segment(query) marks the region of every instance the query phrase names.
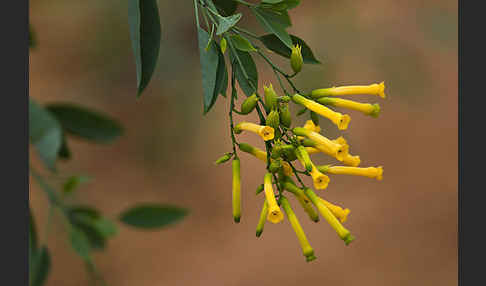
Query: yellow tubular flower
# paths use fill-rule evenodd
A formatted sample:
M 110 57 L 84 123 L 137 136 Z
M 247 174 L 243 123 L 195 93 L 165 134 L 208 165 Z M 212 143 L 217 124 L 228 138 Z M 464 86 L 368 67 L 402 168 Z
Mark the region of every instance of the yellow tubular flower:
M 346 158 L 345 156 L 342 162 L 346 165 L 350 166 L 355 167 L 359 166 L 360 162 L 360 156 L 356 155 L 357 156 L 353 156 L 349 154 L 347 154 Z
M 239 149 L 254 156 L 260 160 L 266 163 L 267 161 L 267 153 L 264 151 L 256 147 L 251 146 L 250 144 L 245 143 L 241 143 L 239 144 L 238 145 Z M 294 173 L 288 162 L 284 161 L 282 161 L 282 167 L 285 175 L 290 176 Z
M 264 141 L 272 140 L 274 137 L 274 130 L 272 127 L 268 126 L 264 126 L 248 122 L 241 122 L 235 126 L 234 129 L 235 133 L 238 134 L 242 132 L 244 130 L 253 132 L 261 136 Z
M 320 150 L 314 147 L 305 147 L 306 150 L 308 154 L 313 154 L 322 152 Z
M 240 223 L 241 211 L 241 193 L 240 172 L 240 160 L 236 157 L 232 162 L 233 185 L 232 192 L 232 200 L 233 218 L 236 223 Z
M 313 124 L 315 123 L 311 120 L 307 120 L 304 126 L 303 127 L 303 128 L 319 133 L 321 130 L 320 126 Z
M 380 108 L 379 104 L 360 103 L 355 101 L 338 98 L 322 97 L 316 100 L 316 101 L 322 104 L 351 109 L 359 111 L 365 114 L 373 117 L 377 117 L 380 112 Z
M 292 95 L 292 100 L 297 103 L 304 106 L 310 110 L 322 116 L 327 118 L 332 121 L 336 126 L 337 124 L 338 129 L 343 130 L 347 129 L 349 123 L 351 119 L 349 115 L 336 112 L 312 100 L 310 100 L 298 94 Z
M 384 90 L 385 90 L 385 86 L 384 82 L 378 83 L 380 84 L 375 83 L 370 85 L 360 86 L 361 85 L 353 86 L 344 86 L 313 90 L 311 94 L 312 98 L 319 98 L 325 96 L 331 96 L 354 95 L 362 94 L 371 95 L 376 95 L 382 98 L 386 97 Z
M 301 246 L 302 250 L 307 262 L 309 262 L 316 259 L 314 252 L 308 241 L 306 236 L 295 214 L 291 208 L 289 202 L 283 195 L 280 200 L 281 204 L 294 231 L 295 232 Z
M 274 193 L 272 186 L 272 174 L 270 173 L 266 173 L 264 177 L 264 191 L 267 203 L 268 203 L 268 212 L 267 219 L 271 222 L 275 224 L 278 223 L 283 220 L 283 215 L 276 201 Z
M 340 206 L 335 205 L 321 198 L 319 198 L 330 211 L 343 223 L 347 220 L 347 217 L 350 212 L 350 210 L 346 208 L 346 209 L 343 210 Z
M 330 178 L 326 175 L 320 172 L 310 159 L 310 157 L 307 161 L 306 158 L 302 157 L 302 155 L 300 152 L 296 152 L 297 158 L 304 168 L 307 168 L 307 164 L 309 164 L 311 168 L 310 174 L 313 180 L 314 187 L 317 189 L 322 190 L 326 189 L 330 181 Z M 299 148 L 301 147 L 303 146 L 299 146 Z
M 371 178 L 375 178 L 378 180 L 382 180 L 383 176 L 383 168 L 382 166 L 376 167 L 372 167 L 362 168 L 358 167 L 340 166 L 333 166 L 325 165 L 323 166 L 319 166 L 318 168 L 321 172 L 333 174 L 343 174 L 352 175 L 363 176 Z
M 285 189 L 294 194 L 305 211 L 309 216 L 312 221 L 317 222 L 319 221 L 319 217 L 317 213 L 314 209 L 312 204 L 305 194 L 304 194 L 303 190 L 299 188 L 292 182 L 290 178 L 289 179 L 288 177 L 283 185 Z
M 266 200 L 265 199 L 260 216 L 259 221 L 256 228 L 256 235 L 258 238 L 262 234 L 268 213 L 268 204 Z
M 292 130 L 294 134 L 306 137 L 315 143 L 314 148 L 319 149 L 319 150 L 336 158 L 337 160 L 342 161 L 347 155 L 348 149 L 346 144 L 344 146 L 319 134 L 313 131 L 308 130 L 304 128 L 297 127 Z M 337 140 L 340 138 L 336 139 Z
M 326 206 L 314 192 L 307 187 L 304 192 L 321 214 L 336 232 L 345 243 L 347 245 L 355 239 L 347 229 L 346 229 Z

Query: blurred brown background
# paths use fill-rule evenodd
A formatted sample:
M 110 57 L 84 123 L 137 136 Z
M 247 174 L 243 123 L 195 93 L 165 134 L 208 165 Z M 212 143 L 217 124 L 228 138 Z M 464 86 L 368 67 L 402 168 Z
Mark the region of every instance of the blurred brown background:
M 208 116 L 202 116 L 202 90 L 192 1 L 159 1 L 163 35 L 159 64 L 150 85 L 140 99 L 136 99 L 136 78 L 127 22 L 127 1 L 103 0 L 68 1 L 54 0 L 39 0 L 30 2 L 30 17 L 38 38 L 38 47 L 30 55 L 30 95 L 42 102 L 64 101 L 76 103 L 107 112 L 125 125 L 125 136 L 111 146 L 100 146 L 74 140 L 69 141 L 74 155 L 73 161 L 59 164 L 63 174 L 87 174 L 95 179 L 77 191 L 74 202 L 93 204 L 113 219 L 124 209 L 138 202 L 165 202 L 190 208 L 191 214 L 179 224 L 158 232 L 142 232 L 121 225 L 118 237 L 110 241 L 106 251 L 95 255 L 96 262 L 109 285 L 310 285 L 457 285 L 457 1 L 341 1 L 303 1 L 299 7 L 290 11 L 294 26 L 289 31 L 306 40 L 323 64 L 319 66 L 305 66 L 296 83 L 302 90 L 346 84 L 367 84 L 385 80 L 388 98 L 358 97 L 362 101 L 379 102 L 383 110 L 378 120 L 353 111 L 350 128 L 342 133 L 321 119 L 324 129 L 331 138 L 342 134 L 351 144 L 351 153 L 360 155 L 364 166 L 384 165 L 384 180 L 380 182 L 361 177 L 332 176 L 329 188 L 321 194 L 331 201 L 352 209 L 346 225 L 357 238 L 348 248 L 324 220 L 317 224 L 310 222 L 294 202 L 295 208 L 317 257 L 312 263 L 306 263 L 296 238 L 287 220 L 278 225 L 266 224 L 262 238 L 255 238 L 255 228 L 263 199 L 254 195 L 255 188 L 263 179 L 264 166 L 254 158 L 242 154 L 243 207 L 241 224 L 233 223 L 231 215 L 231 165 L 215 166 L 213 160 L 231 149 L 227 116 L 228 101 L 220 98 Z M 80 260 L 69 247 L 61 220 L 57 217 L 48 241 L 52 254 L 52 270 L 47 285 L 88 285 L 89 278 Z M 31 203 L 42 236 L 46 219 L 46 199 L 36 185 L 32 183 Z M 260 89 L 265 82 L 276 82 L 271 71 L 260 58 L 255 57 L 260 71 Z M 245 16 L 242 23 L 261 34 L 255 19 L 240 7 Z M 241 136 L 243 142 L 261 144 L 253 135 Z M 288 62 L 273 56 L 278 64 L 290 71 Z

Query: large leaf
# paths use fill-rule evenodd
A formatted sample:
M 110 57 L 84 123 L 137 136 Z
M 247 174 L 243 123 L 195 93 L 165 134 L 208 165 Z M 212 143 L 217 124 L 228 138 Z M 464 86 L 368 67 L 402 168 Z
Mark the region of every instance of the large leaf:
M 143 204 L 132 208 L 124 212 L 120 216 L 120 220 L 126 224 L 134 227 L 146 229 L 151 229 L 160 228 L 177 222 L 187 215 L 188 211 L 185 209 L 173 206 L 167 205 L 147 204 Z
M 205 49 L 209 40 L 210 36 L 206 31 L 199 27 L 198 28 L 198 37 L 200 57 L 200 61 L 202 77 L 203 91 L 204 114 L 206 114 L 210 109 L 215 102 L 219 91 L 216 86 L 218 75 L 218 68 L 220 61 L 220 52 L 214 43 L 209 45 L 209 49 Z
M 275 34 L 287 47 L 292 48 L 292 41 L 289 35 L 285 30 L 285 26 L 281 22 L 276 20 L 276 16 L 274 16 L 278 14 L 267 10 L 256 7 L 251 9 L 257 19 L 261 24 L 267 32 Z
M 250 54 L 247 52 L 236 50 L 235 51 L 231 50 L 230 52 L 231 62 L 235 62 L 235 75 L 240 87 L 247 96 L 251 96 L 258 88 L 258 74 L 256 66 Z
M 237 24 L 240 19 L 241 19 L 242 15 L 243 14 L 239 13 L 237 14 L 225 17 L 218 17 L 219 21 L 219 24 L 216 33 L 218 35 L 220 35 L 224 33 L 230 29 Z
M 253 46 L 247 39 L 242 36 L 238 35 L 231 35 L 230 38 L 234 46 L 239 50 L 247 52 L 252 52 L 257 51 Z
M 265 46 L 276 53 L 289 59 L 291 55 L 291 49 L 285 45 L 273 34 L 266 34 L 268 35 L 261 36 L 260 39 Z M 301 39 L 294 35 L 290 35 L 292 42 L 295 46 L 297 44 L 302 47 L 301 51 L 303 58 L 304 63 L 309 64 L 320 64 L 320 61 L 316 59 L 313 53 L 308 45 Z
M 33 255 L 30 270 L 30 286 L 41 286 L 44 284 L 49 273 L 51 262 L 49 253 L 47 247 L 44 246 L 37 251 Z
M 261 4 L 259 5 L 263 8 L 265 8 L 272 9 L 278 11 L 283 11 L 294 8 L 300 4 L 300 0 L 262 0 Z
M 45 109 L 29 98 L 29 133 L 30 141 L 36 148 L 40 157 L 43 161 L 51 170 L 55 170 L 55 162 L 62 143 L 62 133 L 61 126 L 55 117 Z
M 87 261 L 91 261 L 91 258 L 90 253 L 92 249 L 90 241 L 86 234 L 81 230 L 80 230 L 78 226 L 72 225 L 71 226 L 70 237 L 70 241 L 71 245 L 74 250 L 83 260 Z
M 224 16 L 228 16 L 234 14 L 235 10 L 236 11 L 238 3 L 232 0 L 213 0 L 214 4 L 218 9 L 219 12 Z
M 85 139 L 91 140 L 100 143 L 109 143 L 111 142 L 123 134 L 123 130 L 119 123 L 113 119 L 101 113 L 71 104 L 56 103 L 48 106 L 48 110 L 56 117 L 61 124 L 62 128 L 67 132 Z
M 138 90 L 137 95 L 139 97 L 148 84 L 153 74 L 158 58 L 160 47 L 161 34 L 160 19 L 158 9 L 157 0 L 129 0 L 129 11 L 128 15 L 131 39 L 136 64 L 137 80 L 137 84 Z

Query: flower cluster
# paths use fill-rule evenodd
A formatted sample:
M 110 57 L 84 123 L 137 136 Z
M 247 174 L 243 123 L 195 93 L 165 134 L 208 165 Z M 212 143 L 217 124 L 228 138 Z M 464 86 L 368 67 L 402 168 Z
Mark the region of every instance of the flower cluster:
M 352 117 L 330 109 L 335 107 L 359 111 L 374 118 L 380 114 L 380 106 L 376 104 L 362 103 L 337 97 L 351 95 L 376 95 L 385 99 L 385 86 L 383 82 L 364 86 L 346 86 L 316 89 L 307 94 L 297 93 L 278 96 L 271 84 L 264 86 L 263 97 L 255 93 L 244 100 L 239 111 L 233 110 L 240 114 L 245 115 L 257 110 L 261 123 L 242 121 L 233 126 L 233 117 L 231 117 L 233 152 L 227 153 L 215 162 L 220 164 L 233 158 L 233 217 L 235 222 L 240 222 L 241 212 L 240 160 L 236 152 L 237 149 L 253 156 L 266 163 L 266 172 L 263 177 L 263 183 L 257 189 L 256 193 L 264 193 L 263 204 L 256 230 L 257 238 L 262 235 L 266 220 L 276 224 L 282 222 L 286 216 L 297 237 L 307 261 L 311 261 L 316 258 L 305 234 L 287 198 L 293 195 L 312 221 L 319 222 L 319 213 L 347 245 L 355 239 L 349 230 L 343 226 L 351 210 L 327 201 L 311 188 L 306 186 L 300 176 L 306 175 L 312 178 L 313 188 L 321 192 L 327 189 L 331 180 L 330 175 L 356 175 L 382 180 L 383 167 L 360 167 L 361 161 L 359 156 L 350 154 L 350 147 L 344 137 L 332 139 L 322 134 L 319 124 L 319 116 L 329 119 L 339 130 L 347 130 Z M 289 102 L 303 107 L 298 116 L 309 111 L 310 117 L 303 126 L 292 127 L 292 117 L 289 107 Z M 265 150 L 235 140 L 243 132 L 249 132 L 260 136 L 264 143 Z M 295 75 L 302 69 L 301 47 L 293 46 L 290 63 Z M 324 154 L 339 162 L 335 165 L 316 165 L 311 157 Z M 302 169 L 294 166 L 297 161 Z

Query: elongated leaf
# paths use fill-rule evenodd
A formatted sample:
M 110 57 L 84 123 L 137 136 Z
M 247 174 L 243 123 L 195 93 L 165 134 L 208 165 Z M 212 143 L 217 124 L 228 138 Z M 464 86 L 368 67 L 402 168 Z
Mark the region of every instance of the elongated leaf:
M 234 14 L 235 10 L 236 11 L 238 3 L 234 1 L 230 0 L 213 0 L 214 4 L 218 9 L 219 12 L 224 16 L 228 16 Z
M 231 35 L 230 38 L 234 46 L 239 50 L 247 52 L 252 52 L 256 51 L 256 50 L 249 41 L 245 38 L 239 35 Z
M 91 246 L 90 241 L 86 234 L 76 226 L 72 226 L 70 233 L 70 239 L 71 245 L 74 250 L 83 260 L 87 261 L 91 261 L 91 258 L 90 253 L 92 249 Z
M 260 5 L 260 7 L 274 10 L 279 11 L 283 11 L 288 10 L 294 8 L 300 4 L 300 0 L 263 0 Z
M 236 63 L 235 70 L 235 75 L 240 87 L 247 96 L 251 96 L 258 88 L 258 74 L 256 66 L 251 56 L 248 52 L 245 52 L 237 50 L 234 53 L 231 49 L 230 54 L 231 61 Z
M 175 223 L 179 221 L 189 213 L 186 209 L 168 205 L 146 204 L 142 204 L 144 205 L 139 205 L 124 212 L 120 216 L 120 220 L 126 224 L 134 227 L 146 229 L 152 229 L 164 227 L 171 224 Z
M 202 76 L 203 92 L 204 114 L 208 112 L 214 103 L 218 94 L 219 90 L 215 93 L 216 87 L 217 75 L 218 67 L 220 59 L 219 54 L 221 52 L 216 49 L 214 43 L 210 45 L 210 48 L 206 51 L 205 47 L 209 39 L 209 35 L 206 31 L 201 28 L 198 28 L 198 36 L 200 59 L 201 70 Z
M 221 86 L 220 93 L 223 97 L 226 97 L 226 95 L 228 84 L 228 72 L 225 64 L 224 68 L 223 81 Z M 224 54 L 223 56 L 221 52 L 221 56 L 219 56 L 223 58 L 224 61 Z M 219 64 L 218 67 L 219 69 Z
M 240 19 L 241 19 L 242 15 L 243 14 L 239 13 L 237 14 L 225 17 L 219 17 L 219 25 L 216 32 L 217 35 L 220 35 L 224 33 L 230 29 L 235 25 L 237 24 Z
M 78 136 L 82 138 L 94 141 L 98 143 L 110 143 L 123 134 L 123 130 L 118 122 L 104 114 L 71 104 L 57 103 L 48 106 L 48 110 L 54 115 L 61 124 L 62 128 L 68 133 Z
M 275 20 L 275 17 L 271 17 L 276 14 L 275 13 L 256 7 L 251 9 L 257 19 L 261 24 L 267 32 L 275 34 L 287 47 L 292 48 L 292 41 L 289 35 L 285 30 L 285 26 L 283 26 L 281 22 Z
M 55 162 L 61 146 L 62 140 L 62 135 L 61 126 L 54 116 L 41 106 L 31 99 L 29 99 L 29 132 L 30 142 L 35 146 L 40 157 L 43 161 L 51 170 L 55 170 Z
M 264 18 L 268 19 L 268 21 L 280 24 L 284 29 L 289 27 L 292 25 L 290 17 L 287 11 L 286 10 L 280 11 L 273 9 L 269 9 L 262 7 L 255 7 L 255 10 L 259 12 L 259 14 L 263 16 Z
M 219 94 L 223 94 L 225 95 L 227 87 L 228 79 L 228 75 L 227 71 L 224 57 L 218 44 L 214 43 L 215 46 L 218 53 L 218 66 L 216 78 L 215 87 L 213 98 L 213 101 L 211 102 L 210 109 L 214 104 Z M 209 109 L 205 112 L 208 113 Z
M 49 253 L 47 247 L 44 246 L 32 256 L 32 265 L 30 271 L 30 286 L 42 286 L 45 282 L 50 270 L 51 262 Z
M 131 39 L 136 64 L 137 80 L 137 96 L 140 96 L 143 91 L 149 83 L 155 69 L 159 54 L 160 46 L 161 34 L 160 19 L 158 9 L 157 0 L 129 0 L 129 11 L 128 15 Z
M 276 53 L 289 59 L 291 55 L 291 49 L 285 45 L 273 34 L 266 34 L 268 35 L 261 36 L 260 39 L 265 46 Z M 301 39 L 294 35 L 290 35 L 290 36 L 294 45 L 298 44 L 302 47 L 301 51 L 303 58 L 304 63 L 309 64 L 320 64 L 320 61 L 316 59 L 313 53 L 308 45 Z

